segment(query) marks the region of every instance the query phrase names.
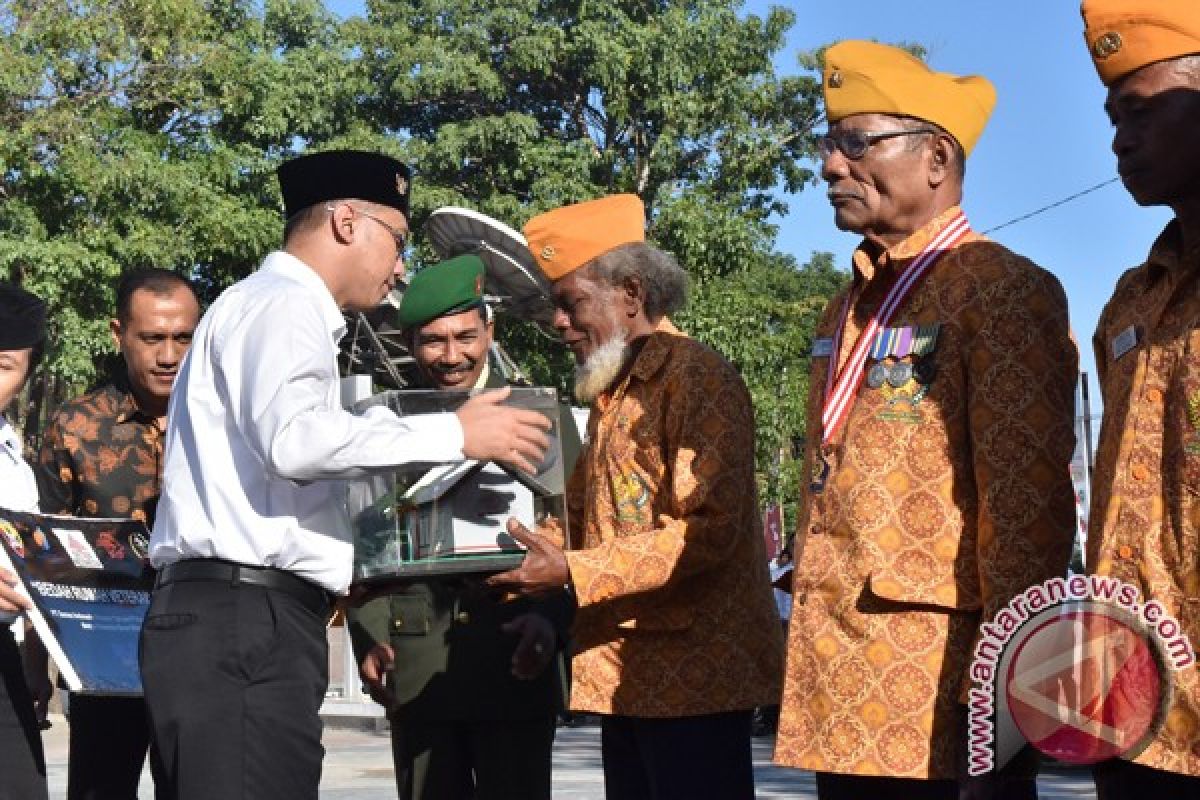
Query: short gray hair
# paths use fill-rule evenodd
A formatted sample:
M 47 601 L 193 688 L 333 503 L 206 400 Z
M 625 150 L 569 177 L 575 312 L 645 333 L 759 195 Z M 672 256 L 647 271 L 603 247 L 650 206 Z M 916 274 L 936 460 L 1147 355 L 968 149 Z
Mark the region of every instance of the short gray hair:
M 1189 54 L 1172 60 L 1173 66 L 1177 74 L 1183 75 L 1191 83 L 1196 86 L 1200 86 L 1200 54 Z
M 629 278 L 636 277 L 641 284 L 644 294 L 643 308 L 648 317 L 657 318 L 668 315 L 683 308 L 686 304 L 688 283 L 687 274 L 673 255 L 643 242 L 634 242 L 621 245 L 596 257 L 589 265 L 589 278 L 611 286 L 620 286 Z

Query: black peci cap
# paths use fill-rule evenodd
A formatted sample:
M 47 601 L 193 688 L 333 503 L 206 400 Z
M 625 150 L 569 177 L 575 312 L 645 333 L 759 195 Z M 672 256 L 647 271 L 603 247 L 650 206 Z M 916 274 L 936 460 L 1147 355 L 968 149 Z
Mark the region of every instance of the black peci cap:
M 0 283 L 0 351 L 19 350 L 33 347 L 44 341 L 46 334 L 46 307 L 44 302 L 37 296 L 11 283 Z
M 411 172 L 406 165 L 390 156 L 366 151 L 334 150 L 302 156 L 282 163 L 276 170 L 284 200 L 286 220 L 310 206 L 336 199 L 358 199 L 394 208 L 408 215 Z

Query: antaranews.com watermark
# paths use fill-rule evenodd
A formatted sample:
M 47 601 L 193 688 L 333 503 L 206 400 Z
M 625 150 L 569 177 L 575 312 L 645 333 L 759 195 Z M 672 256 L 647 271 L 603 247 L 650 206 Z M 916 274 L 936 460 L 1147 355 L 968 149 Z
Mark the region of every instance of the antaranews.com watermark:
M 1129 753 L 1149 739 L 1162 718 L 1170 689 L 1170 673 L 1196 664 L 1195 652 L 1178 621 L 1157 601 L 1143 602 L 1138 588 L 1112 576 L 1074 576 L 1050 579 L 1019 594 L 988 623 L 983 624 L 969 673 L 975 685 L 969 690 L 968 773 L 980 776 L 1003 765 L 1027 742 L 1064 762 L 1087 764 Z

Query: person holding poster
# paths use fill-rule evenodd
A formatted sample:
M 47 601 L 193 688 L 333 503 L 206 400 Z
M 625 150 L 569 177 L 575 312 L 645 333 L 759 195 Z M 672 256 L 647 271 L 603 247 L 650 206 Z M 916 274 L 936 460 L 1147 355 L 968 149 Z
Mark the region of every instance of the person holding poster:
M 10 626 L 30 604 L 28 598 L 16 591 L 17 577 L 6 568 L 9 564 L 6 552 L 0 546 L 0 800 L 36 800 L 47 797 L 46 772 L 41 739 L 31 696 L 26 685 L 20 656 Z M 39 360 L 45 340 L 45 304 L 34 295 L 12 284 L 0 284 L 0 507 L 17 511 L 37 511 L 38 497 L 33 473 L 23 457 L 21 440 L 3 414 L 20 391 Z

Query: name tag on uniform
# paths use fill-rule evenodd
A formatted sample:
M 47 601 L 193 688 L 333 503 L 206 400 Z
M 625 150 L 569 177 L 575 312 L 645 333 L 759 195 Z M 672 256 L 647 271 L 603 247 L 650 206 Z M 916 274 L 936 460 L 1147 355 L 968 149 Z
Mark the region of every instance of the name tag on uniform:
M 826 358 L 832 356 L 833 342 L 832 338 L 825 337 L 814 340 L 811 352 L 809 357 L 816 358 Z
M 1111 342 L 1112 356 L 1114 361 L 1117 360 L 1137 346 L 1138 338 L 1136 327 L 1134 325 L 1130 325 L 1113 338 Z

